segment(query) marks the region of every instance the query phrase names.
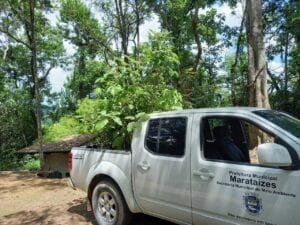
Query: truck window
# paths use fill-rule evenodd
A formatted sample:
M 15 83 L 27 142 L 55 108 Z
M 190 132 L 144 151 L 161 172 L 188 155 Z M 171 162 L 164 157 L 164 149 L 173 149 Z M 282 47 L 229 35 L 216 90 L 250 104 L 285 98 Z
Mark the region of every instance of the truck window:
M 175 118 L 171 118 L 151 119 L 148 124 L 148 127 L 145 140 L 145 146 L 147 150 L 153 153 L 161 155 L 170 156 L 180 156 L 184 155 L 185 146 L 186 130 L 186 118 L 177 117 Z
M 234 162 L 255 164 L 259 164 L 257 154 L 257 148 L 259 144 L 266 143 L 274 142 L 285 146 L 285 143 L 282 142 L 280 138 L 266 132 L 259 127 L 243 119 L 236 118 L 232 117 L 211 117 L 203 119 L 202 123 L 203 145 L 202 143 L 203 151 L 203 155 L 205 159 L 210 160 L 217 160 Z

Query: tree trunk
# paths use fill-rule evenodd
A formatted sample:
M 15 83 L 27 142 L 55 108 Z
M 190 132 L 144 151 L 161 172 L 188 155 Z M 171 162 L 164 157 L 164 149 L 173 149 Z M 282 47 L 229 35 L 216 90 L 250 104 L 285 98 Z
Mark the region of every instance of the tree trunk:
M 267 76 L 266 65 L 265 52 L 263 38 L 262 15 L 261 0 L 246 0 L 246 26 L 248 50 L 248 88 L 249 106 L 257 107 L 270 108 L 269 100 L 267 90 Z
M 288 99 L 288 78 L 289 80 L 288 73 L 288 56 L 289 40 L 289 34 L 287 30 L 286 32 L 285 43 L 284 60 L 284 66 L 285 82 L 284 91 L 285 99 Z
M 236 86 L 237 72 L 237 68 L 240 55 L 242 52 L 241 46 L 242 42 L 242 37 L 245 20 L 245 15 L 246 13 L 244 9 L 242 20 L 240 25 L 238 38 L 237 40 L 237 44 L 234 61 L 231 67 L 230 73 L 231 77 L 231 97 L 233 106 L 237 106 L 238 104 L 236 93 Z
M 139 55 L 140 48 L 139 50 L 140 44 L 140 13 L 138 5 L 138 1 L 136 0 L 135 3 L 135 8 L 136 24 L 136 35 L 137 39 L 136 48 L 136 56 L 138 57 L 136 57 L 139 62 L 140 59 L 140 53 Z
M 86 74 L 86 66 L 85 59 L 86 61 L 85 51 L 84 47 L 79 47 L 79 56 L 78 69 L 79 77 L 77 79 L 79 80 L 78 87 L 78 99 L 82 99 L 86 97 L 84 89 L 84 79 L 82 79 Z
M 192 30 L 195 42 L 196 42 L 197 48 L 197 52 L 195 58 L 193 62 L 193 72 L 196 72 L 197 70 L 198 65 L 202 57 L 202 47 L 200 39 L 200 37 L 199 33 L 197 29 L 198 23 L 199 5 L 196 3 L 195 9 L 193 14 L 192 15 L 191 24 L 192 22 Z
M 264 44 L 263 37 L 262 17 L 261 0 L 246 0 L 246 32 L 247 36 L 248 56 L 248 90 L 249 106 L 255 107 L 270 108 L 269 100 L 267 90 L 267 73 Z M 263 133 L 258 130 L 255 126 L 249 126 L 249 145 L 250 149 L 254 150 L 254 148 L 261 144 L 266 137 Z
M 119 32 L 121 39 L 121 44 L 124 56 L 125 54 L 125 57 L 128 53 L 128 39 L 129 31 L 127 27 L 128 25 L 126 22 L 126 17 L 125 19 L 126 13 L 126 9 L 124 13 L 123 5 L 123 1 L 121 0 L 115 0 L 115 6 L 117 14 L 117 20 L 119 27 Z M 125 3 L 126 5 L 126 2 Z
M 39 152 L 40 156 L 40 163 L 41 171 L 43 170 L 44 166 L 44 157 L 42 145 L 43 143 L 42 137 L 41 118 L 40 94 L 39 91 L 39 83 L 37 71 L 37 56 L 36 41 L 35 20 L 35 1 L 33 0 L 28 0 L 30 13 L 30 36 L 29 40 L 31 53 L 31 71 L 34 83 L 35 105 L 36 122 L 37 126 L 37 130 L 38 142 L 40 146 Z

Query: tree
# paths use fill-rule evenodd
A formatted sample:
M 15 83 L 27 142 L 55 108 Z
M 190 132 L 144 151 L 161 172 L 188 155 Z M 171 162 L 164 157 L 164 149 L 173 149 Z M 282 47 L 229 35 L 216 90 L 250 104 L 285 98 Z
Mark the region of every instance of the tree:
M 29 6 L 29 10 L 30 22 L 26 26 L 30 25 L 27 31 L 28 44 L 29 43 L 31 54 L 31 71 L 34 83 L 35 108 L 36 119 L 37 127 L 37 133 L 38 141 L 40 145 L 40 151 L 39 149 L 40 159 L 41 168 L 43 171 L 44 163 L 44 156 L 42 146 L 43 141 L 42 140 L 42 136 L 41 115 L 41 108 L 40 91 L 38 75 L 37 64 L 37 53 L 36 32 L 35 11 L 35 2 L 32 0 L 28 0 Z
M 147 117 L 147 113 L 155 111 L 164 111 L 174 109 L 182 108 L 182 98 L 180 94 L 172 85 L 169 78 L 174 76 L 178 76 L 178 57 L 173 51 L 167 33 L 153 33 L 150 37 L 149 43 L 142 44 L 140 51 L 140 61 L 135 60 L 135 56 L 125 56 L 128 58 L 122 58 L 116 57 L 111 67 L 101 76 L 97 80 L 95 86 L 94 97 L 91 99 L 86 98 L 80 102 L 76 111 L 75 118 L 79 120 L 82 132 L 94 133 L 101 137 L 101 144 L 110 148 L 118 148 L 127 149 L 130 145 L 130 140 L 133 129 L 138 127 Z M 62 119 L 55 127 L 62 127 L 64 121 L 70 121 L 67 119 Z M 68 130 L 74 130 L 73 127 Z M 56 135 L 47 135 L 51 137 Z
M 288 112 L 296 115 L 299 110 L 297 102 L 298 97 L 297 84 L 297 71 L 299 71 L 299 60 L 297 60 L 297 55 L 299 55 L 297 48 L 297 37 L 299 23 L 297 25 L 297 14 L 300 6 L 298 2 L 293 0 L 285 1 L 265 0 L 263 3 L 264 27 L 264 32 L 267 39 L 272 41 L 267 42 L 266 51 L 269 62 L 275 59 L 277 63 L 281 63 L 283 69 L 279 72 L 273 69 L 268 62 L 267 72 L 270 79 L 270 88 L 269 92 L 272 108 Z
M 37 71 L 37 66 L 36 33 L 35 10 L 35 2 L 31 0 L 28 0 L 28 2 L 22 2 L 22 4 L 17 6 L 18 2 L 12 1 L 8 2 L 8 4 L 11 8 L 12 13 L 20 13 L 25 14 L 28 18 L 22 17 L 21 19 L 21 15 L 15 15 L 20 18 L 19 23 L 23 23 L 26 34 L 26 39 L 28 40 L 23 40 L 16 36 L 17 34 L 13 33 L 8 29 L 10 28 L 6 21 L 2 21 L 2 26 L 0 30 L 2 32 L 15 41 L 23 45 L 29 49 L 30 53 L 31 61 L 30 59 L 31 71 L 32 79 L 34 84 L 35 110 L 36 121 L 37 131 L 37 135 L 40 145 L 42 145 L 42 138 L 41 117 L 40 96 L 39 87 L 39 83 Z M 41 164 L 43 165 L 43 152 L 41 148 L 40 153 Z
M 19 1 L 11 0 L 9 1 L 1 2 L 1 13 L 0 32 L 6 36 L 9 41 L 4 55 L 5 61 L 10 50 L 11 49 L 20 48 L 30 59 L 29 64 L 23 63 L 26 67 L 18 70 L 16 66 L 15 70 L 12 74 L 17 79 L 21 77 L 25 77 L 35 106 L 35 116 L 37 135 L 40 145 L 42 145 L 41 106 L 41 93 L 40 89 L 41 83 L 46 83 L 47 78 L 52 68 L 56 66 L 62 55 L 63 49 L 61 39 L 56 38 L 57 31 L 51 28 L 45 16 L 42 12 L 47 11 L 51 9 L 51 4 L 46 1 L 36 1 L 32 0 L 24 1 Z M 43 168 L 43 152 L 41 148 L 40 152 L 41 164 L 41 168 Z M 7 73 L 11 72 L 9 65 L 6 65 Z M 9 58 L 11 59 L 15 57 L 21 60 L 22 56 L 13 56 Z M 25 56 L 23 58 L 27 63 L 28 61 Z M 25 82 L 21 82 L 21 85 L 24 86 Z M 50 43 L 49 39 L 52 40 Z
M 300 25 L 300 5 L 299 1 L 294 0 L 291 2 L 295 5 L 295 9 L 293 12 L 291 16 L 290 25 L 293 36 L 294 35 L 295 39 L 295 43 L 291 51 L 290 56 L 289 67 L 288 69 L 290 73 L 290 84 L 289 88 L 291 91 L 291 104 L 289 104 L 290 108 L 288 109 L 290 113 L 291 113 L 300 118 L 300 101 L 299 103 L 300 95 L 300 33 L 299 29 Z
M 262 15 L 261 0 L 247 0 L 246 3 L 246 29 L 248 49 L 248 88 L 249 102 L 249 106 L 268 108 L 270 108 L 269 99 L 267 89 L 267 75 L 265 53 L 264 43 L 263 36 L 263 28 Z
M 94 2 L 98 9 L 104 16 L 102 16 L 102 20 L 104 23 L 105 29 L 105 33 L 109 40 L 113 41 L 117 52 L 119 56 L 125 56 L 130 53 L 134 52 L 136 58 L 138 58 L 139 49 L 140 41 L 140 32 L 139 27 L 144 23 L 145 19 L 149 18 L 151 12 L 148 6 L 145 1 L 139 0 L 116 0 L 112 1 L 108 0 L 104 0 L 100 2 L 95 0 Z M 135 48 L 131 51 L 130 47 L 132 46 Z
M 10 84 L 6 82 L 6 87 L 0 90 L 0 156 L 0 170 L 7 170 L 14 169 L 18 166 L 17 163 L 17 158 L 15 154 L 16 150 L 22 148 L 32 142 L 36 137 L 34 124 L 36 119 L 32 115 L 30 109 L 34 110 L 31 101 L 31 97 L 29 92 L 25 90 L 21 90 L 14 87 L 14 84 Z
M 244 87 L 247 87 L 248 79 L 248 60 L 247 53 L 240 50 L 242 52 L 238 52 L 238 56 L 237 54 L 230 54 L 226 56 L 225 61 L 225 68 L 229 76 L 226 76 L 225 81 L 226 84 L 228 89 L 231 90 L 230 97 L 230 101 L 227 103 L 234 106 L 247 106 L 248 104 L 247 89 Z M 240 47 L 242 50 L 241 46 Z
M 175 53 L 179 56 L 180 62 L 180 73 L 179 77 L 176 81 L 177 85 L 184 97 L 185 107 L 198 107 L 213 106 L 217 98 L 216 84 L 218 65 L 221 61 L 220 52 L 224 45 L 228 46 L 230 39 L 230 35 L 233 31 L 229 27 L 224 24 L 224 16 L 218 14 L 214 8 L 208 10 L 204 12 L 200 12 L 201 9 L 213 5 L 216 1 L 212 0 L 199 2 L 191 0 L 187 1 L 179 1 L 162 0 L 158 1 L 148 1 L 148 3 L 159 17 L 162 29 L 169 32 L 173 43 Z M 222 37 L 219 40 L 218 35 Z
M 65 0 L 61 2 L 60 13 L 60 27 L 64 34 L 65 39 L 69 40 L 77 49 L 75 56 L 75 68 L 71 80 L 67 83 L 72 86 L 72 89 L 77 99 L 81 99 L 90 94 L 92 88 L 91 84 L 88 80 L 87 65 L 89 59 L 94 59 L 97 55 L 108 63 L 113 53 L 110 47 L 98 21 L 92 17 L 90 10 L 87 7 L 81 0 Z
M 57 108 L 61 110 L 61 115 L 66 114 L 71 114 L 75 111 L 78 101 L 86 97 L 90 98 L 94 98 L 94 90 L 96 87 L 95 81 L 106 73 L 109 68 L 105 61 L 100 60 L 93 59 L 95 60 L 88 59 L 90 60 L 86 60 L 84 74 L 79 74 L 76 66 L 74 71 L 67 79 L 64 85 L 64 88 L 61 93 L 59 100 L 60 102 Z M 82 89 L 82 98 L 79 98 L 78 91 L 80 86 Z

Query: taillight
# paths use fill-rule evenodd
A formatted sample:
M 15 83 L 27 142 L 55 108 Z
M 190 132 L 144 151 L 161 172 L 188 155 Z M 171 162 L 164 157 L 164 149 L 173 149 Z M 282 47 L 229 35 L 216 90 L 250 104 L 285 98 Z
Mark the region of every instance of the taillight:
M 72 171 L 72 154 L 71 151 L 68 155 L 67 164 L 69 172 L 71 169 Z

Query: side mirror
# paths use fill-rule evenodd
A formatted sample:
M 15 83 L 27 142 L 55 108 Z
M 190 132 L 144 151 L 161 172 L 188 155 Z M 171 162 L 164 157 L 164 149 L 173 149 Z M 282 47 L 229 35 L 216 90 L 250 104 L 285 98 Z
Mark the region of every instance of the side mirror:
M 261 165 L 272 166 L 287 167 L 292 165 L 292 160 L 290 155 L 288 151 L 284 146 L 274 143 L 263 143 L 265 144 L 260 144 L 258 147 L 258 160 Z

